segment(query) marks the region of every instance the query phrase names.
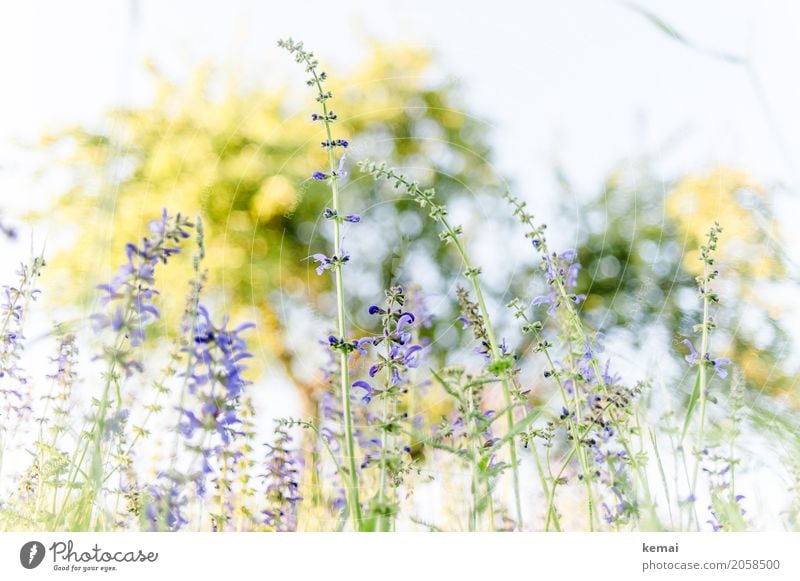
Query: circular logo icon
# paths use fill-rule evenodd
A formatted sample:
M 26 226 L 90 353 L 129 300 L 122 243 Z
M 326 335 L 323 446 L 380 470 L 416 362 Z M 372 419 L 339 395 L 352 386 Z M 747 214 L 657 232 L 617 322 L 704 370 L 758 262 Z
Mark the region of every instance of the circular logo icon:
M 23 567 L 27 569 L 33 569 L 39 566 L 45 557 L 45 547 L 41 542 L 35 541 L 30 541 L 23 545 L 20 551 L 20 561 Z

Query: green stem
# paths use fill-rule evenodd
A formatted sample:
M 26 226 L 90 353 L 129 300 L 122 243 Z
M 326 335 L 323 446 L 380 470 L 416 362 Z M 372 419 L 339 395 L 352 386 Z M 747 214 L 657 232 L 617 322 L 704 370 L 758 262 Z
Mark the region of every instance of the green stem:
M 583 479 L 587 494 L 587 509 L 590 525 L 590 530 L 593 530 L 594 512 L 595 501 L 589 473 L 588 462 L 586 455 L 586 450 L 580 445 L 577 450 L 579 463 L 583 475 Z M 533 331 L 538 344 L 542 346 L 542 350 L 547 360 L 550 371 L 555 379 L 565 408 L 568 403 L 568 395 L 551 355 L 542 338 L 537 331 Z M 576 445 L 581 443 L 582 437 L 579 435 L 578 428 L 581 422 L 579 403 L 575 400 L 577 422 L 573 422 L 570 418 L 567 418 L 567 427 L 571 434 Z M 552 503 L 554 495 L 548 503 L 548 520 L 550 512 L 553 508 Z M 553 496 L 557 487 L 557 480 L 553 480 Z M 521 313 L 525 321 L 530 322 L 525 314 Z M 573 388 L 573 392 L 577 399 L 577 390 Z
M 379 512 L 377 523 L 378 523 L 377 530 L 384 532 L 390 530 L 392 518 L 385 513 L 386 493 L 386 478 L 388 469 L 387 454 L 391 447 L 390 441 L 391 437 L 386 428 L 390 413 L 394 413 L 390 408 L 390 400 L 389 391 L 391 387 L 391 376 L 392 372 L 391 367 L 387 364 L 386 371 L 385 391 L 383 399 L 381 441 L 381 460 L 379 470 L 378 506 Z M 388 339 L 385 342 L 385 354 L 387 362 L 391 360 L 391 345 Z
M 470 508 L 469 528 L 470 532 L 476 532 L 478 524 L 478 499 L 480 494 L 479 453 L 473 431 L 474 416 L 475 410 L 473 395 L 471 387 L 467 387 L 468 415 L 468 438 L 470 449 L 472 482 L 471 483 L 471 490 L 472 496 Z
M 360 530 L 362 521 L 356 465 L 351 404 L 351 399 L 348 354 L 345 350 L 340 350 L 341 397 L 344 419 L 345 442 L 348 474 L 346 479 L 347 498 L 354 530 Z M 335 174 L 337 167 L 333 146 L 328 148 L 328 157 L 330 177 L 329 181 L 332 198 L 332 209 L 334 213 L 334 256 L 341 258 L 341 220 L 339 216 L 339 202 L 338 179 Z M 337 331 L 342 341 L 346 340 L 346 318 L 342 264 L 339 260 L 333 267 L 337 302 Z M 325 98 L 320 100 L 326 137 L 329 143 L 333 141 L 328 109 Z M 316 69 L 312 69 L 314 81 L 320 94 L 323 94 L 322 82 L 317 73 Z
M 691 491 L 693 496 L 696 495 L 697 483 L 703 451 L 704 439 L 704 428 L 706 412 L 707 396 L 707 376 L 706 355 L 709 350 L 709 333 L 710 301 L 708 292 L 703 292 L 703 317 L 701 346 L 699 356 L 700 360 L 699 375 L 699 398 L 700 402 L 699 419 L 696 448 L 697 458 L 694 466 Z M 708 264 L 704 260 L 704 279 L 708 280 Z
M 556 283 L 557 289 L 568 314 L 568 318 L 572 325 L 577 336 L 581 338 L 585 337 L 585 330 L 577 311 L 572 304 L 572 300 L 561 280 L 557 278 Z M 622 430 L 617 417 L 612 414 L 611 422 L 616 431 L 619 436 L 619 441 L 626 453 L 639 481 L 643 483 L 643 488 L 647 489 L 646 484 L 647 479 L 645 474 L 627 442 L 626 431 Z M 605 396 L 610 397 L 608 386 L 605 381 L 603 372 L 600 368 L 597 357 L 592 354 L 591 361 L 592 368 Z M 646 494 L 649 494 L 649 490 L 646 490 Z
M 378 499 L 378 509 L 379 511 L 376 530 L 384 532 L 389 530 L 390 524 L 390 519 L 385 512 L 386 494 L 386 477 L 388 468 L 386 455 L 389 448 L 388 441 L 389 435 L 383 427 L 380 438 L 381 444 L 381 460 L 379 468 Z M 388 398 L 384 398 L 382 414 L 382 420 L 384 427 L 388 419 L 389 409 L 389 405 Z
M 531 441 L 531 446 L 537 470 L 541 483 L 543 492 L 546 498 L 550 499 L 550 489 L 547 484 L 548 480 L 543 467 L 536 448 Z M 560 531 L 560 524 L 557 515 L 553 510 L 553 517 L 556 530 Z M 547 512 L 546 521 L 550 519 L 552 509 L 552 505 L 548 504 L 546 508 Z M 552 474 L 549 475 L 552 482 Z M 553 486 L 555 486 L 555 482 L 553 482 Z
M 458 237 L 446 218 L 442 217 L 440 222 L 450 236 L 462 260 L 467 276 L 470 280 L 483 321 L 487 336 L 493 364 L 499 362 L 502 358 L 494 330 L 478 278 L 478 270 L 474 267 Z M 513 485 L 517 518 L 517 526 L 520 531 L 524 528 L 520 489 L 518 462 L 516 446 L 516 439 L 512 438 L 508 444 L 509 453 L 512 470 Z M 501 382 L 506 412 L 507 429 L 511 431 L 514 425 L 513 404 L 507 372 L 503 372 Z
M 345 471 L 341 465 L 336 455 L 330 446 L 326 438 L 322 435 L 317 427 L 312 420 L 294 420 L 287 425 L 291 426 L 293 422 L 303 428 L 312 430 L 316 437 L 317 441 L 321 441 L 329 457 L 334 465 L 336 471 L 345 481 Z M 343 522 L 341 526 L 345 526 Z

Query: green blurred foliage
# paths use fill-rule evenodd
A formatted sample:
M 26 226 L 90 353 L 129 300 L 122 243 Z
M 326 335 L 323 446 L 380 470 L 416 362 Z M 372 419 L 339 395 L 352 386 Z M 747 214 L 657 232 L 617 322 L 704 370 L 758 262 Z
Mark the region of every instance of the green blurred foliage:
M 742 170 L 719 166 L 664 182 L 646 163 L 626 164 L 610 174 L 598 195 L 583 208 L 579 259 L 583 267 L 578 284 L 587 297 L 583 309 L 595 327 L 606 329 L 621 328 L 629 330 L 632 340 L 642 347 L 641 341 L 653 339 L 646 331 L 655 327 L 668 331 L 673 355 L 678 359 L 689 351 L 679 342 L 685 337 L 695 341 L 697 334 L 692 328 L 703 318 L 695 280 L 702 270 L 698 249 L 708 228 L 717 220 L 724 227 L 718 250 L 718 266 L 722 272 L 716 285 L 721 295 L 721 304 L 714 308 L 714 318 L 717 324 L 712 345 L 715 356 L 729 357 L 740 367 L 750 388 L 773 394 L 789 392 L 794 379 L 782 365 L 790 340 L 780 323 L 780 307 L 772 299 L 771 285 L 784 281 L 786 273 L 780 248 L 777 224 L 772 214 L 770 192 Z
M 158 96 L 149 106 L 111 111 L 101 129 L 76 127 L 45 138 L 44 143 L 71 174 L 71 186 L 46 216 L 62 229 L 66 223 L 74 229 L 67 245 L 52 261 L 51 276 L 60 276 L 60 303 L 77 300 L 89 307 L 98 279 L 122 261 L 124 244 L 164 207 L 187 214 L 201 213 L 205 224 L 209 282 L 207 291 L 233 318 L 256 320 L 260 332 L 257 353 L 278 359 L 296 383 L 308 382 L 295 374 L 295 353 L 287 349 L 281 311 L 286 302 L 310 303 L 328 315 L 330 276 L 317 277 L 307 257 L 316 252 L 330 253 L 329 225 L 319 217 L 329 200 L 326 186 L 308 178 L 315 169 L 324 169 L 321 126 L 309 119 L 315 108 L 311 93 L 242 88 L 242 84 L 224 80 L 204 66 L 187 86 L 177 86 L 156 73 Z M 346 212 L 362 212 L 364 221 L 345 234 L 345 247 L 354 257 L 347 269 L 348 305 L 356 329 L 370 303 L 381 300 L 383 287 L 403 281 L 409 245 L 431 257 L 432 274 L 446 282 L 456 275 L 461 263 L 440 243 L 434 224 L 425 220 L 399 195 L 391 204 L 377 194 L 374 182 L 359 175 L 354 164 L 362 155 L 381 159 L 399 167 L 407 167 L 447 199 L 465 193 L 464 183 L 473 190 L 492 191 L 498 186 L 490 168 L 485 126 L 464 112 L 456 83 L 429 80 L 433 56 L 423 49 L 373 45 L 368 59 L 343 78 L 329 70 L 337 135 L 352 141 L 347 167 L 351 172 L 342 192 Z M 191 267 L 186 258 L 181 265 L 164 270 L 159 287 L 171 290 L 162 297 L 167 323 L 177 321 L 183 301 L 181 295 Z M 317 337 L 307 337 L 309 344 L 325 336 L 327 329 L 316 329 Z M 357 235 L 361 247 L 348 248 L 347 241 Z M 304 383 L 306 395 L 316 387 Z

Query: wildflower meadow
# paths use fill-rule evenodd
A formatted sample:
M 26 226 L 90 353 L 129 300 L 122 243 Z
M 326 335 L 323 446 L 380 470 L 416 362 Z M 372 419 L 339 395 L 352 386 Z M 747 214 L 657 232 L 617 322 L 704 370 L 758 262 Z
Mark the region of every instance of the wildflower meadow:
M 748 317 L 767 311 L 757 305 L 790 263 L 741 231 L 747 213 L 685 211 L 677 196 L 656 211 L 656 225 L 626 239 L 648 203 L 614 210 L 613 192 L 625 190 L 627 175 L 617 172 L 603 190 L 603 202 L 588 202 L 621 222 L 594 221 L 576 246 L 543 218 L 552 211 L 510 181 L 492 179 L 482 154 L 472 161 L 456 146 L 450 155 L 385 136 L 407 127 L 449 127 L 480 152 L 484 138 L 467 116 L 456 116 L 453 93 L 444 85 L 392 110 L 385 127 L 373 130 L 356 107 L 381 88 L 368 82 L 357 84 L 360 99 L 338 96 L 337 71 L 324 65 L 306 42 L 287 38 L 273 46 L 275 55 L 306 82 L 293 87 L 290 111 L 279 125 L 295 142 L 260 135 L 217 141 L 209 127 L 226 116 L 207 110 L 149 124 L 185 147 L 183 177 L 158 181 L 168 153 L 143 158 L 133 147 L 110 146 L 111 138 L 77 130 L 58 139 L 73 139 L 75 174 L 97 176 L 94 162 L 123 174 L 105 224 L 81 224 L 87 208 L 106 207 L 102 183 L 97 192 L 75 187 L 35 220 L 73 220 L 78 229 L 70 244 L 33 236 L 29 259 L 3 275 L 0 301 L 0 531 L 729 531 L 796 530 L 800 523 L 800 432 L 792 371 L 778 370 L 783 329 L 774 316 L 747 332 Z M 759 191 L 734 171 L 720 168 L 709 178 L 677 179 L 672 191 L 700 191 L 705 183 L 731 182 L 726 192 Z M 214 161 L 196 159 L 186 143 L 166 132 L 185 126 L 215 149 Z M 190 182 L 212 165 L 235 186 L 220 181 L 205 191 Z M 17 237 L 11 221 L 0 220 L 0 246 L 27 243 Z M 267 395 L 277 390 L 292 400 L 292 414 L 270 408 Z M 666 344 L 661 366 L 631 365 Z M 251 108 L 235 124 L 255 128 L 261 122 Z M 486 252 L 486 236 L 500 241 L 501 251 Z M 100 267 L 102 255 L 116 264 L 110 276 Z M 484 221 L 470 196 L 491 210 Z

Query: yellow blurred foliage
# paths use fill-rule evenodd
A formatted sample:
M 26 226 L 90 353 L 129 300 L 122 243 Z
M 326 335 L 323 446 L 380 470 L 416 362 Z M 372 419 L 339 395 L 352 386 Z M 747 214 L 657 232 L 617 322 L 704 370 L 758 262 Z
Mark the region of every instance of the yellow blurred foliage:
M 770 233 L 779 232 L 777 221 L 758 211 L 759 206 L 768 207 L 768 191 L 745 171 L 720 165 L 704 173 L 684 176 L 667 196 L 666 211 L 678 226 L 678 237 L 684 244 L 683 267 L 694 276 L 701 274 L 703 266 L 697 247 L 704 242 L 706 233 L 715 220 L 724 228 L 717 251 L 717 260 L 738 284 L 737 299 L 760 309 L 774 321 L 780 317 L 780 308 L 754 286 L 760 282 L 777 279 L 784 274 L 784 267 L 779 256 L 770 245 Z M 721 353 L 737 362 L 748 383 L 758 389 L 785 392 L 792 384 L 776 359 L 769 357 L 754 345 L 732 339 Z
M 724 243 L 719 244 L 718 259 L 741 275 L 755 279 L 773 278 L 783 274 L 782 266 L 767 246 L 768 242 L 764 234 L 764 226 L 757 223 L 752 209 L 743 205 L 740 193 L 745 193 L 750 197 L 763 198 L 767 191 L 746 172 L 741 170 L 721 166 L 704 173 L 684 176 L 667 196 L 666 212 L 679 226 L 679 239 L 685 243 L 684 268 L 696 276 L 703 271 L 697 248 L 714 222 L 718 221 L 724 229 Z M 772 220 L 768 227 L 772 231 L 778 231 L 777 221 Z
M 258 353 L 278 358 L 290 373 L 293 354 L 287 352 L 273 294 L 279 287 L 290 296 L 312 301 L 329 286 L 328 277 L 314 277 L 308 260 L 309 234 L 329 198 L 324 186 L 309 179 L 314 170 L 324 168 L 325 153 L 317 146 L 323 137 L 321 124 L 309 120 L 315 108 L 311 91 L 290 92 L 282 88 L 245 88 L 231 76 L 223 79 L 208 66 L 201 66 L 190 81 L 181 87 L 156 73 L 156 99 L 147 106 L 111 111 L 101 131 L 76 126 L 42 139 L 42 147 L 53 147 L 55 160 L 73 172 L 74 182 L 51 211 L 37 215 L 65 234 L 63 248 L 51 259 L 50 275 L 58 277 L 61 304 L 80 303 L 88 311 L 95 300 L 95 285 L 111 277 L 124 259 L 124 244 L 141 239 L 148 221 L 158 216 L 163 208 L 190 215 L 202 214 L 206 235 L 207 294 L 235 320 L 256 321 Z M 334 92 L 333 106 L 340 118 L 335 131 L 356 143 L 363 134 L 382 143 L 381 155 L 397 163 L 413 158 L 416 166 L 430 158 L 425 149 L 435 144 L 412 138 L 418 125 L 439 134 L 442 143 L 451 144 L 451 157 L 470 158 L 462 173 L 451 177 L 454 182 L 477 182 L 475 175 L 490 175 L 480 126 L 462 112 L 449 83 L 432 86 L 427 72 L 432 60 L 428 50 L 403 46 L 389 47 L 373 42 L 369 58 L 344 77 L 332 74 L 328 86 Z M 158 274 L 158 288 L 170 290 L 159 299 L 164 322 L 159 331 L 176 330 L 191 272 L 191 248 Z M 354 179 L 346 184 L 349 204 L 363 203 L 375 194 L 372 185 Z M 311 241 L 323 250 L 328 244 L 322 239 Z M 437 236 L 433 227 L 422 235 Z

